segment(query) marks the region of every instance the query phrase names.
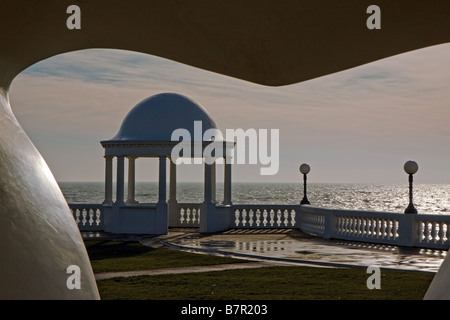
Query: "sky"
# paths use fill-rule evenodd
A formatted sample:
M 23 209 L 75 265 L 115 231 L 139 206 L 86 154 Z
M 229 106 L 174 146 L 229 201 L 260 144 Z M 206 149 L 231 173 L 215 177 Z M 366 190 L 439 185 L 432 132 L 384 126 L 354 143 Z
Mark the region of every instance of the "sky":
M 45 159 L 57 181 L 104 181 L 104 157 L 100 141 L 112 138 L 117 133 L 126 114 L 143 99 L 162 92 L 175 92 L 185 95 L 204 107 L 215 121 L 221 131 L 228 129 L 279 129 L 279 169 L 276 175 L 260 175 L 262 164 L 244 165 L 234 164 L 233 169 L 233 182 L 300 182 L 302 178 L 298 169 L 301 163 L 308 163 L 311 168 L 307 181 L 314 183 L 364 183 L 397 184 L 407 183 L 407 176 L 402 165 L 408 160 L 415 160 L 419 165 L 419 170 L 415 176 L 415 183 L 450 183 L 450 43 L 417 50 L 370 63 L 362 66 L 296 84 L 279 87 L 264 86 L 199 69 L 151 55 L 119 50 L 93 49 L 62 54 L 37 63 L 18 75 L 11 86 L 10 95 L 11 107 L 19 122 Z M 137 181 L 157 181 L 157 162 L 153 159 L 138 159 L 136 163 Z M 185 165 L 178 170 L 178 181 L 202 181 L 203 173 L 201 165 Z M 218 166 L 218 181 L 222 180 L 222 167 Z

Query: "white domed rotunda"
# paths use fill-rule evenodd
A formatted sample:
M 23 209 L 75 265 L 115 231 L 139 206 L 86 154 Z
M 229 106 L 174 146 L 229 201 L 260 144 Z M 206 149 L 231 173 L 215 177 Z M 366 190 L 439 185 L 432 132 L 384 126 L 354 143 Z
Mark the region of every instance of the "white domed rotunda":
M 164 234 L 168 233 L 168 227 L 179 226 L 181 208 L 176 199 L 176 173 L 177 165 L 172 157 L 172 151 L 174 147 L 180 144 L 177 134 L 173 140 L 174 133 L 181 132 L 190 137 L 190 144 L 200 146 L 201 150 L 194 148 L 192 154 L 182 154 L 183 157 L 203 157 L 203 150 L 210 144 L 212 139 L 204 140 L 205 134 L 211 130 L 220 134 L 215 123 L 203 107 L 183 95 L 172 93 L 162 93 L 150 97 L 137 104 L 126 116 L 116 136 L 109 140 L 100 141 L 105 151 L 105 199 L 103 203 L 104 209 L 104 226 L 106 232 L 136 234 Z M 159 158 L 159 165 L 158 202 L 154 204 L 139 204 L 135 199 L 135 161 L 142 157 Z M 200 221 L 200 232 L 214 232 L 220 223 L 216 210 L 215 187 L 216 183 L 215 162 L 211 163 L 204 161 L 204 200 L 196 210 L 197 215 L 196 219 Z M 231 205 L 231 165 L 224 155 L 224 199 L 222 205 L 227 206 Z M 124 180 L 125 159 L 128 159 L 128 196 L 126 202 L 124 198 Z M 234 143 L 223 142 L 221 138 L 217 133 L 215 143 L 220 142 L 224 150 L 221 154 L 226 155 L 228 150 L 234 147 Z M 170 184 L 169 201 L 166 200 L 166 191 L 167 159 L 170 160 Z M 113 161 L 116 157 L 116 190 L 115 201 L 113 201 Z

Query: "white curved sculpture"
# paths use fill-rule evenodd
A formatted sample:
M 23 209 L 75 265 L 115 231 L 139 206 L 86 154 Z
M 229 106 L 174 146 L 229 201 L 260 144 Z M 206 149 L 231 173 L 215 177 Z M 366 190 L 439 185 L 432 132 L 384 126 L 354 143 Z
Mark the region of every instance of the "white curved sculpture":
M 437 273 L 434 277 L 424 297 L 424 300 L 450 300 L 450 290 L 449 286 L 450 282 L 450 255 L 447 255 L 440 267 Z
M 18 123 L 11 110 L 7 94 L 0 88 L 0 244 L 1 248 L 0 269 L 0 299 L 99 299 L 99 295 L 88 256 L 82 238 L 64 198 L 46 163 Z M 73 285 L 72 278 L 76 274 L 67 270 L 71 265 L 79 268 L 78 278 L 75 282 L 79 281 L 79 289 Z

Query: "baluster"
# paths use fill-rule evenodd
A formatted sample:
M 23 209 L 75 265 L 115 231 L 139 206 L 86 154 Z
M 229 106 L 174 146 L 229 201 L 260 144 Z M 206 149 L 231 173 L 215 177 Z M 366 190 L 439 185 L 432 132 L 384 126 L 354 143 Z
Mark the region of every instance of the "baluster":
M 284 216 L 284 225 L 287 227 L 288 226 L 290 221 L 289 220 L 289 215 L 288 210 L 284 210 L 283 214 Z
M 347 233 L 347 218 L 344 216 L 340 216 L 341 224 L 341 233 L 342 235 L 346 235 Z
M 380 224 L 380 220 L 379 218 L 375 218 L 375 225 L 374 232 L 375 232 L 374 236 L 378 239 L 380 234 L 380 228 L 381 228 Z
M 380 219 L 381 221 L 381 237 L 384 238 L 386 237 L 386 220 L 384 219 Z
M 194 222 L 195 217 L 194 215 L 193 208 L 189 207 L 187 209 L 187 217 L 188 223 L 192 225 Z
M 450 238 L 449 240 L 449 225 L 448 223 L 444 223 L 445 230 L 444 234 L 444 238 L 445 242 L 449 242 Z
M 352 235 L 354 236 L 358 236 L 358 222 L 359 218 L 353 216 L 352 219 Z
M 185 219 L 184 215 L 185 217 L 185 209 L 181 207 L 180 212 L 180 223 L 183 224 L 184 224 Z
M 193 225 L 196 221 L 198 216 L 197 211 L 197 209 L 196 208 L 192 208 L 191 210 L 192 220 Z
M 235 226 L 238 227 L 239 227 L 240 221 L 240 211 L 241 210 L 237 209 L 235 211 Z
M 248 223 L 249 223 L 249 227 L 252 227 L 254 222 L 253 219 L 254 213 L 253 209 L 250 209 L 248 214 L 249 218 Z
M 425 223 L 422 221 L 420 221 L 419 224 L 419 229 L 418 227 L 419 231 L 418 229 L 419 234 L 418 236 L 419 242 L 423 242 L 425 238 Z
M 86 209 L 83 208 L 82 211 L 82 225 L 85 226 L 87 221 L 86 218 L 87 214 Z
M 431 236 L 431 232 L 430 228 L 429 221 L 425 221 L 424 224 L 425 222 L 425 239 L 426 243 L 429 243 L 430 241 Z
M 93 216 L 94 218 L 94 213 L 93 209 L 89 209 L 89 219 L 88 223 L 89 221 L 89 226 L 92 226 L 94 222 Z
M 345 235 L 346 233 L 346 229 L 345 231 L 347 220 L 345 217 L 346 216 L 339 216 L 339 220 L 341 225 L 340 228 L 340 234 Z
M 345 236 L 349 234 L 349 220 L 347 216 L 343 216 L 344 222 L 343 221 L 344 230 L 343 228 L 343 233 Z
M 78 226 L 80 223 L 80 211 L 79 209 L 75 209 L 75 220 Z
M 399 222 L 398 220 L 394 220 L 395 226 L 394 230 L 395 230 L 394 238 L 395 240 L 399 238 L 399 232 L 398 234 L 399 226 Z
M 101 211 L 102 210 L 98 209 L 96 211 L 96 225 L 99 226 L 100 226 L 101 222 Z
M 389 219 L 386 221 L 387 225 L 387 236 L 388 240 L 390 240 L 392 235 L 392 221 L 393 220 Z
M 443 222 L 439 222 L 439 231 L 438 235 L 439 241 L 442 245 L 444 242 L 444 238 L 445 234 L 444 229 L 444 224 Z
M 437 223 L 435 222 L 431 222 L 431 226 L 432 228 L 431 233 L 432 239 L 431 239 L 433 243 L 436 243 L 437 241 L 437 229 L 436 227 Z
M 337 234 L 342 234 L 342 218 L 341 216 L 337 216 Z
M 281 211 L 280 210 L 276 210 L 277 224 L 277 226 L 281 226 L 282 222 L 281 219 L 282 219 L 281 215 Z
M 379 220 L 378 218 L 374 218 L 374 225 L 373 229 L 374 235 L 373 233 L 374 238 L 378 238 L 379 236 L 380 225 L 379 224 Z
M 354 217 L 349 217 L 349 235 L 354 235 L 354 226 L 355 222 L 354 221 Z
M 269 210 L 270 221 L 270 225 L 273 226 L 274 226 L 275 221 L 274 218 L 275 214 L 273 210 L 271 210 L 273 209 Z
M 267 218 L 268 214 L 267 210 L 265 208 L 263 211 L 263 225 L 266 226 L 268 222 Z
M 291 213 L 291 225 L 293 228 L 296 224 L 296 212 L 295 210 L 291 210 L 290 215 Z
M 189 224 L 191 223 L 191 210 L 188 206 L 188 208 L 186 208 L 186 223 Z
M 260 209 L 257 209 L 256 212 L 256 224 L 259 228 L 261 221 L 260 219 L 261 215 Z
M 243 209 L 242 212 L 242 226 L 245 227 L 247 222 L 247 213 L 246 209 Z
M 356 217 L 356 234 L 358 237 L 362 235 L 362 218 L 360 217 Z

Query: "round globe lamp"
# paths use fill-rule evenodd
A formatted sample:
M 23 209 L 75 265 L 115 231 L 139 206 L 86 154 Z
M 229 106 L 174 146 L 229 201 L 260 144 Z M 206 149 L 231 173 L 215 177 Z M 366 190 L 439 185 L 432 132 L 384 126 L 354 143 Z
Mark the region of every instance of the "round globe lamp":
M 310 167 L 308 164 L 304 163 L 300 165 L 299 170 L 302 175 L 303 175 L 304 193 L 303 199 L 302 199 L 300 203 L 301 205 L 306 204 L 310 204 L 309 200 L 307 198 L 307 175 L 310 171 Z
M 413 203 L 413 176 L 418 170 L 418 165 L 415 161 L 409 160 L 404 165 L 404 171 L 408 174 L 409 178 L 409 204 L 407 208 L 405 209 L 405 213 L 410 214 L 417 214 L 418 212 Z

